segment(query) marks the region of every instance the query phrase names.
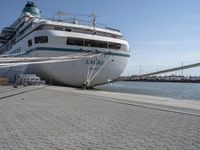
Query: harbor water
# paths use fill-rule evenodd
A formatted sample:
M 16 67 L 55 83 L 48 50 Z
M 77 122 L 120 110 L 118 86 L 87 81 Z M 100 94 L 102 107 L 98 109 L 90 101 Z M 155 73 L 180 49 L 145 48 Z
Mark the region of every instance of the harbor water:
M 167 97 L 175 99 L 184 100 L 199 100 L 200 102 L 200 84 L 198 83 L 181 83 L 161 82 L 136 82 L 126 81 L 122 81 L 120 82 L 116 82 L 109 84 L 104 85 L 96 87 L 97 90 L 101 90 L 117 92 L 129 93 L 136 94 L 148 95 L 155 96 Z

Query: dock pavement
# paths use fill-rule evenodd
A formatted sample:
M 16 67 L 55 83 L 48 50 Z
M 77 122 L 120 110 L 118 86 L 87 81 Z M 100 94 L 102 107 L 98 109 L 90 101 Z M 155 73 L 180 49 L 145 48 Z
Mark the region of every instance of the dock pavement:
M 2 86 L 0 89 L 0 150 L 77 150 L 200 150 L 200 101 L 186 100 L 179 100 L 161 97 L 110 92 L 94 90 L 85 90 L 67 87 L 51 86 L 31 86 L 14 88 L 11 86 Z

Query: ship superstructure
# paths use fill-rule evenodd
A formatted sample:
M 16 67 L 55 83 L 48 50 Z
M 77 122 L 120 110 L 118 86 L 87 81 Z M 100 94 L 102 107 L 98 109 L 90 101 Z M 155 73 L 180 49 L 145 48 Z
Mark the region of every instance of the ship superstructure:
M 33 73 L 48 81 L 50 80 L 55 83 L 59 83 L 76 86 L 83 86 L 81 85 L 93 86 L 104 83 L 110 80 L 116 79 L 123 71 L 127 64 L 130 55 L 128 42 L 122 38 L 124 37 L 119 30 L 106 27 L 99 27 L 96 23 L 96 19 L 95 14 L 91 15 L 93 21 L 89 22 L 81 21 L 74 18 L 65 20 L 61 19 L 60 15 L 65 14 L 60 11 L 56 14 L 60 17 L 52 19 L 43 19 L 41 16 L 40 11 L 33 2 L 27 2 L 27 3 L 20 16 L 11 26 L 3 29 L 0 35 L 0 52 L 1 56 L 30 57 L 45 57 L 74 56 L 93 53 L 97 53 L 98 55 L 91 57 L 84 57 L 75 61 L 60 62 L 54 63 L 31 64 L 23 66 L 0 69 L 0 73 L 13 79 L 17 74 L 26 73 Z

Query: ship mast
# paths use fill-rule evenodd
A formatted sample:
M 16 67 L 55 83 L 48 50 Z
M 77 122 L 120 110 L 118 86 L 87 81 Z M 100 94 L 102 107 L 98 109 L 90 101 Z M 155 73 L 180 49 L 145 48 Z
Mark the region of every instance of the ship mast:
M 93 32 L 93 34 L 96 34 L 96 28 L 95 30 L 96 24 L 96 14 L 94 10 L 91 16 L 92 20 Z

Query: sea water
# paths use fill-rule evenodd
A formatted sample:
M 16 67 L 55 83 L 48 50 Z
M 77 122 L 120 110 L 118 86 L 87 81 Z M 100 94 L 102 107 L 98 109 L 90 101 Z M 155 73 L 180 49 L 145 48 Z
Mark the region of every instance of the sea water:
M 120 82 L 116 82 L 99 86 L 96 87 L 97 90 L 101 90 L 117 92 L 129 93 L 138 94 L 155 96 L 168 97 L 181 100 L 200 100 L 200 83 L 183 83 L 163 82 L 141 82 L 127 81 L 124 81 Z

